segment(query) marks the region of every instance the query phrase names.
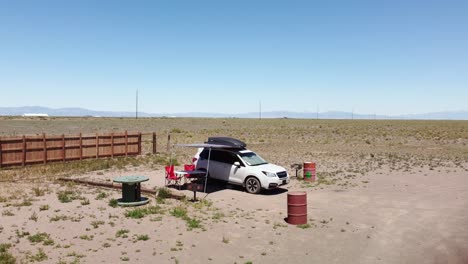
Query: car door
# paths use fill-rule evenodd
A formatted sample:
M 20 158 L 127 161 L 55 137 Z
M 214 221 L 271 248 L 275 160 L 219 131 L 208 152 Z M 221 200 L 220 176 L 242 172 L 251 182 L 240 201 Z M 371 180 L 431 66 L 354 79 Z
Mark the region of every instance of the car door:
M 218 150 L 211 150 L 211 154 L 209 156 L 209 166 L 209 171 L 210 177 L 216 179 L 223 180 L 222 176 L 223 166 L 223 155 L 222 151 Z
M 233 155 L 231 161 L 232 159 L 232 163 L 230 166 L 230 176 L 229 181 L 240 185 L 243 184 L 243 183 L 245 179 L 248 175 L 248 166 L 247 168 L 245 164 L 238 156 L 237 154 L 231 153 Z M 239 162 L 240 166 L 235 166 L 234 164 L 235 162 Z
M 231 168 L 233 162 L 230 160 L 232 160 L 231 155 L 229 151 L 221 150 L 215 150 L 216 155 L 214 155 L 212 160 L 214 165 L 213 170 L 210 169 L 210 173 L 211 175 L 211 170 L 213 173 L 213 177 L 217 179 L 225 181 L 229 181 Z M 210 166 L 211 168 L 211 163 Z

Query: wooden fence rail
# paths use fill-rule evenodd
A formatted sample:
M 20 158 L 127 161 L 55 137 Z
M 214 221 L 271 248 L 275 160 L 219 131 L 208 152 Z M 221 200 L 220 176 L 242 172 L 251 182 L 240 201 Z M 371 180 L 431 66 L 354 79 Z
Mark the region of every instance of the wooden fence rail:
M 85 135 L 81 134 L 75 135 L 49 135 L 43 134 L 39 136 L 3 137 L 0 138 L 0 167 L 13 166 L 22 166 L 41 163 L 45 164 L 51 162 L 89 159 L 90 158 L 98 158 L 122 156 L 132 156 L 141 155 L 142 149 L 142 133 L 109 133 L 90 135 Z M 156 145 L 156 135 L 153 134 L 154 145 Z M 153 151 L 156 152 L 155 146 Z

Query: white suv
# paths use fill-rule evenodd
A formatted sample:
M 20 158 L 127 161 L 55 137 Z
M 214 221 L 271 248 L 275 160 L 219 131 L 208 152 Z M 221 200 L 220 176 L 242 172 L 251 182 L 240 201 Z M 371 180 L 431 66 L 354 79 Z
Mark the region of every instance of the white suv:
M 246 188 L 247 192 L 257 194 L 263 189 L 273 189 L 289 183 L 290 179 L 286 170 L 282 167 L 267 162 L 255 153 L 244 148 L 212 148 L 210 153 L 209 168 L 208 174 L 210 178 L 226 181 L 233 184 L 241 185 Z M 197 169 L 206 170 L 208 166 L 208 162 L 209 148 L 200 148 L 194 158 L 194 162 Z

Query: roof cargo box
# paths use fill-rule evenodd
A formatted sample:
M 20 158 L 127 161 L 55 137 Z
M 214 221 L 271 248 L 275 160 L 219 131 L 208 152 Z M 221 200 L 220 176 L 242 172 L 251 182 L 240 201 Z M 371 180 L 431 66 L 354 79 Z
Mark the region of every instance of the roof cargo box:
M 245 148 L 247 144 L 237 139 L 232 138 L 228 137 L 209 137 L 207 142 L 204 143 L 213 144 L 225 145 L 230 146 L 234 148 Z

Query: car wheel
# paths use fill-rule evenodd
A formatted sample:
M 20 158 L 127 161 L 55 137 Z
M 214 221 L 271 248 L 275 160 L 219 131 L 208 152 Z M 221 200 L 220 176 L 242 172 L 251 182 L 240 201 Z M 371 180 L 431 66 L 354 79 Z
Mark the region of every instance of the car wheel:
M 247 192 L 253 194 L 258 194 L 261 190 L 261 185 L 258 179 L 254 177 L 248 177 L 245 183 L 245 187 Z

